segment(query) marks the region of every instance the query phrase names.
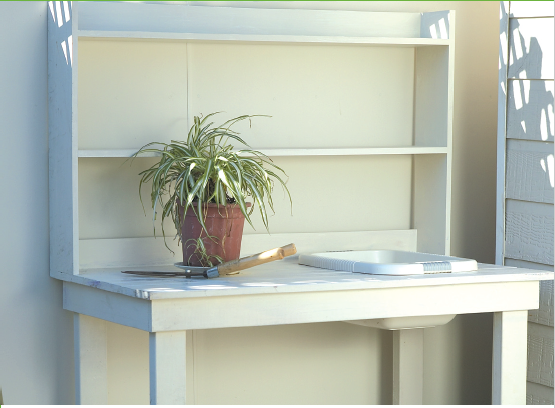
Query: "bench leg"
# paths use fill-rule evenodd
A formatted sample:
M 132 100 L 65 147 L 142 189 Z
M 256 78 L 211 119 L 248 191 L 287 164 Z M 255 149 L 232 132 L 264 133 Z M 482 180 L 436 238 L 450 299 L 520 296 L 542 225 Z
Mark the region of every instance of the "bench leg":
M 153 405 L 182 405 L 186 403 L 186 331 L 170 331 L 166 332 L 153 332 L 149 333 L 149 360 L 150 382 L 150 403 Z
M 527 348 L 527 333 L 528 311 L 523 311 L 494 312 L 493 335 L 492 388 L 492 404 L 497 405 L 526 405 Z
M 404 329 L 394 331 L 393 336 L 393 405 L 421 405 L 423 402 L 423 329 Z
M 106 321 L 85 315 L 74 313 L 74 342 L 75 378 L 76 404 L 93 405 L 106 405 L 108 402 L 107 396 L 108 392 L 107 371 L 107 325 Z

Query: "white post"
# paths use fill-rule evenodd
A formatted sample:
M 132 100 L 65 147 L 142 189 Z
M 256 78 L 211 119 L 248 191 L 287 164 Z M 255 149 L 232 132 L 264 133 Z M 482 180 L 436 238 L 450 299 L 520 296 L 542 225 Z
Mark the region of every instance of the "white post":
M 494 312 L 493 335 L 492 388 L 492 404 L 497 405 L 526 405 L 527 345 L 527 331 L 528 311 L 510 311 L 508 312 Z
M 107 396 L 108 392 L 107 387 L 107 328 L 106 321 L 85 315 L 74 313 L 74 348 L 75 370 L 76 404 L 97 405 L 105 405 L 108 403 Z
M 186 331 L 169 331 L 167 332 L 150 332 L 149 337 L 150 394 L 150 401 L 151 405 L 182 405 L 186 403 Z
M 403 329 L 394 331 L 393 336 L 393 405 L 421 405 L 423 402 L 423 329 Z

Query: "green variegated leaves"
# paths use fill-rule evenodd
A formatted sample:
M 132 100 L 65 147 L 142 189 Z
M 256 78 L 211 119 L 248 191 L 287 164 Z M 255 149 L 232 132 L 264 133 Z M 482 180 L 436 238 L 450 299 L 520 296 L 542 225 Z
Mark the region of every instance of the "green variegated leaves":
M 252 227 L 251 216 L 254 208 L 258 207 L 264 226 L 268 231 L 268 210 L 274 211 L 272 196 L 275 180 L 282 185 L 287 194 L 292 205 L 291 196 L 283 180 L 277 173 L 287 176 L 282 169 L 273 163 L 270 158 L 258 151 L 246 148 L 238 151 L 233 151 L 233 141 L 249 147 L 247 143 L 231 128 L 235 123 L 256 117 L 247 115 L 237 117 L 217 126 L 207 120 L 217 113 L 213 113 L 203 117 L 194 117 L 194 122 L 188 133 L 186 141 L 173 141 L 169 144 L 154 142 L 144 146 L 132 156 L 136 157 L 144 153 L 157 153 L 161 155 L 160 161 L 148 169 L 138 173 L 141 177 L 139 189 L 146 183 L 152 182 L 151 201 L 153 212 L 153 223 L 156 219 L 156 209 L 159 205 L 162 209 L 161 216 L 162 229 L 164 238 L 163 221 L 170 216 L 179 234 L 182 222 L 178 212 L 178 204 L 184 208 L 185 214 L 189 206 L 193 208 L 202 226 L 206 230 L 204 217 L 199 214 L 196 206 L 192 206 L 192 202 L 221 204 L 236 203 Z M 252 207 L 247 210 L 247 199 L 252 202 Z

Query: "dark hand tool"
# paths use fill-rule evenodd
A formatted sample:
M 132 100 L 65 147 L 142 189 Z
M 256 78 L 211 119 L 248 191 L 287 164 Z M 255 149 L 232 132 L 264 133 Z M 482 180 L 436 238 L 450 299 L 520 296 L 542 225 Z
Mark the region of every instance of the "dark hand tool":
M 188 278 L 198 277 L 211 278 L 215 278 L 222 275 L 226 275 L 262 264 L 285 258 L 286 256 L 294 255 L 297 251 L 294 244 L 290 244 L 283 247 L 276 248 L 248 257 L 246 257 L 223 263 L 213 267 L 179 266 L 185 269 L 184 271 L 167 272 L 145 271 L 122 271 L 122 273 L 144 276 L 174 277 L 178 277 L 182 276 Z

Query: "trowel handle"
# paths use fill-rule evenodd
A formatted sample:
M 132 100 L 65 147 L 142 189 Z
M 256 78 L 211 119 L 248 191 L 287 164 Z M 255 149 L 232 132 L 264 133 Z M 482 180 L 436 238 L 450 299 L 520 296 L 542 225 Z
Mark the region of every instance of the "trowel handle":
M 253 267 L 262 264 L 282 259 L 285 257 L 292 255 L 296 253 L 296 249 L 294 244 L 290 244 L 285 246 L 272 249 L 249 257 L 245 257 L 218 265 L 217 269 L 220 276 Z

